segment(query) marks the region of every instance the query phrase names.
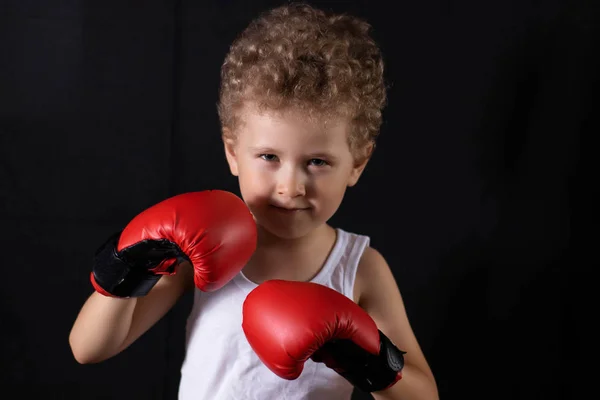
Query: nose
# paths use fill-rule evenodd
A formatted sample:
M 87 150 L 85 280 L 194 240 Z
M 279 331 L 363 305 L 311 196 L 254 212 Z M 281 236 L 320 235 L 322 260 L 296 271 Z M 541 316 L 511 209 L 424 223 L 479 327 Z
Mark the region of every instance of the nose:
M 290 168 L 280 170 L 280 175 L 278 180 L 276 189 L 278 194 L 284 196 L 291 198 L 302 196 L 306 195 L 306 187 L 304 174 L 299 171 Z

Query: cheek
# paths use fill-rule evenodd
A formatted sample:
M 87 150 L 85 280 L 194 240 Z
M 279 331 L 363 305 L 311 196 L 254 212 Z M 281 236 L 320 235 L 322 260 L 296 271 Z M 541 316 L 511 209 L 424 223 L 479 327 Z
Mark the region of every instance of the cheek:
M 246 163 L 242 163 L 240 166 L 239 177 L 239 183 L 241 191 L 245 201 L 251 206 L 269 197 L 269 178 L 258 168 L 251 168 L 251 166 Z
M 347 180 L 344 174 L 339 173 L 337 174 L 333 174 L 316 181 L 315 186 L 316 192 L 318 197 L 321 198 L 321 202 L 326 203 L 321 205 L 328 208 L 337 208 L 343 199 L 347 186 L 346 184 Z

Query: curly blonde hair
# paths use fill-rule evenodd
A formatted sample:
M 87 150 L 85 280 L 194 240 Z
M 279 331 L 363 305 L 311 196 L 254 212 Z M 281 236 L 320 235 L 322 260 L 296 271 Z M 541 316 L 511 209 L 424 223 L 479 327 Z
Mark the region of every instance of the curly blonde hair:
M 340 14 L 327 13 L 303 3 L 295 3 L 276 8 L 264 13 L 250 24 L 232 44 L 222 66 L 218 113 L 224 132 L 234 132 L 240 121 L 240 111 L 243 106 L 250 103 L 264 110 L 280 110 L 299 109 L 311 116 L 322 118 L 344 116 L 351 121 L 349 144 L 356 160 L 361 160 L 369 157 L 379 133 L 382 120 L 382 111 L 386 102 L 386 89 L 383 75 L 384 65 L 379 47 L 369 34 L 371 27 L 368 23 L 356 17 Z

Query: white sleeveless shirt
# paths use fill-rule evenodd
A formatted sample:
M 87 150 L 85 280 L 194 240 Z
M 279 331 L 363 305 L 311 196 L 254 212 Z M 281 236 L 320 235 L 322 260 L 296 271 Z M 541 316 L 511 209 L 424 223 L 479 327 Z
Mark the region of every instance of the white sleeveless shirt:
M 186 325 L 186 354 L 182 365 L 179 392 L 179 400 L 351 400 L 353 386 L 341 376 L 321 363 L 316 363 L 309 359 L 305 362 L 303 371 L 298 379 L 290 381 L 278 377 L 262 363 L 249 345 L 242 329 L 242 305 L 249 292 L 258 286 L 240 273 L 220 290 L 208 294 L 195 288 L 193 305 Z M 369 244 L 369 237 L 347 232 L 338 227 L 336 241 L 323 267 L 311 281 L 327 286 L 352 299 L 357 267 L 363 251 Z

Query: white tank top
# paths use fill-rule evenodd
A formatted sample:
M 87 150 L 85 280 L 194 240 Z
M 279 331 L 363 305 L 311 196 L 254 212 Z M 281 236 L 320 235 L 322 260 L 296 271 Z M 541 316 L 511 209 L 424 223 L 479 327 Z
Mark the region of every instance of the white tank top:
M 290 381 L 278 377 L 261 362 L 248 343 L 242 329 L 242 306 L 247 294 L 257 286 L 241 273 L 218 291 L 207 293 L 195 289 L 192 309 L 187 321 L 186 334 L 186 354 L 182 365 L 179 392 L 179 400 L 351 400 L 353 386 L 338 374 L 321 363 L 316 363 L 309 359 L 305 363 L 303 371 L 298 379 Z M 346 232 L 338 228 L 336 242 L 323 267 L 312 281 L 330 287 L 352 299 L 357 266 L 365 247 L 369 245 L 369 237 Z

